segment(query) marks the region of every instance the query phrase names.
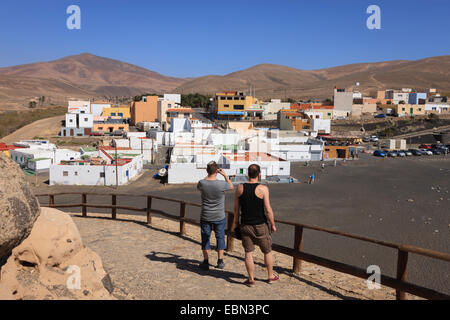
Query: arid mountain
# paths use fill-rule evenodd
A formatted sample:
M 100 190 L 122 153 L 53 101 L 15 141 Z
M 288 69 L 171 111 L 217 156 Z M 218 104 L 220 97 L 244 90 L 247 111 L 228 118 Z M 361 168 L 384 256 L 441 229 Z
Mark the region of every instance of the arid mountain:
M 186 93 L 196 92 L 208 94 L 223 90 L 241 90 L 248 91 L 250 86 L 254 87 L 258 98 L 308 98 L 324 99 L 332 96 L 334 86 L 350 88 L 355 86 L 356 81 L 360 83 L 359 90 L 366 94 L 370 94 L 379 89 L 410 87 L 416 89 L 426 89 L 432 87 L 442 90 L 448 90 L 450 86 L 450 56 L 442 56 L 413 61 L 400 60 L 374 63 L 362 63 L 317 70 L 301 70 L 284 66 L 268 64 L 258 65 L 248 69 L 236 72 L 223 76 L 207 76 L 187 81 L 177 88 L 177 92 Z
M 150 92 L 163 92 L 172 90 L 187 80 L 170 77 L 130 64 L 115 60 L 100 57 L 85 53 L 78 55 L 66 57 L 55 61 L 36 63 L 5 68 L 0 68 L 0 104 L 21 105 L 38 96 L 50 97 L 51 101 L 55 103 L 63 103 L 70 98 L 90 98 L 108 96 L 130 96 Z
M 258 98 L 283 98 L 324 99 L 332 96 L 334 86 L 353 88 L 356 82 L 360 83 L 359 90 L 366 94 L 372 94 L 378 89 L 410 87 L 419 90 L 423 90 L 433 87 L 443 91 L 450 91 L 450 56 L 435 57 L 414 61 L 402 60 L 372 63 L 362 63 L 317 70 L 302 70 L 279 65 L 263 64 L 222 76 L 213 75 L 196 78 L 183 79 L 170 77 L 130 64 L 85 53 L 67 57 L 54 61 L 36 63 L 5 68 L 0 68 L 0 110 L 6 110 L 26 108 L 30 100 L 40 96 L 45 96 L 47 102 L 64 105 L 68 99 L 75 98 L 95 99 L 104 97 L 129 96 L 152 92 L 204 93 L 209 94 L 224 90 L 239 90 L 248 91 L 251 85 Z

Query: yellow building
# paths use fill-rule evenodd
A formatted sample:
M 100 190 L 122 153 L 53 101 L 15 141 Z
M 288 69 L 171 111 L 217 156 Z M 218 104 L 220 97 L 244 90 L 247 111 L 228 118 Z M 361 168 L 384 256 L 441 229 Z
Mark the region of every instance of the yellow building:
M 130 111 L 130 107 L 125 106 L 122 106 L 118 107 L 104 108 L 102 112 L 102 116 L 109 117 L 121 117 L 125 119 L 130 119 L 131 117 Z
M 425 115 L 425 105 L 415 104 L 399 104 L 393 106 L 394 113 L 398 116 L 404 116 L 408 115 L 410 116 L 421 115 Z
M 244 117 L 252 104 L 258 104 L 259 100 L 251 96 L 245 95 L 244 92 L 232 91 L 226 91 L 224 92 L 216 93 L 214 100 L 214 102 L 216 117 L 220 119 L 239 119 Z

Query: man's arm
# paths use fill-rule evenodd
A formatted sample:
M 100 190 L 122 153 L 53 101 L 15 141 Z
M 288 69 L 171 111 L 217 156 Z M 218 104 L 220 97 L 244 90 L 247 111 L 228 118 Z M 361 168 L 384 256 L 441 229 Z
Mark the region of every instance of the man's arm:
M 229 187 L 228 191 L 229 190 L 233 190 L 234 188 L 234 187 L 233 183 L 232 183 L 227 175 L 223 169 L 218 169 L 218 173 L 222 175 L 227 183 L 228 183 Z
M 234 203 L 234 216 L 233 220 L 232 229 L 230 230 L 234 230 L 239 224 L 239 198 L 242 193 L 242 185 L 239 185 L 236 189 Z
M 263 196 L 264 204 L 267 216 L 268 219 L 271 225 L 271 228 L 272 232 L 276 232 L 276 228 L 274 218 L 274 214 L 270 203 L 269 194 L 269 190 L 267 186 L 263 186 Z

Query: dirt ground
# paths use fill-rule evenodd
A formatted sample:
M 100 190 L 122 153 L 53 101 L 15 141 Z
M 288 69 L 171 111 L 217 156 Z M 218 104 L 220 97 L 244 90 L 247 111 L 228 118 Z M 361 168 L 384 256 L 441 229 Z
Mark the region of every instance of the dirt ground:
M 210 253 L 210 271 L 202 271 L 198 266 L 202 259 L 200 247 L 200 231 L 198 227 L 187 225 L 186 236 L 179 236 L 179 223 L 154 217 L 151 227 L 145 223 L 145 218 L 141 216 L 119 215 L 117 221 L 101 218 L 102 215 L 91 214 L 87 219 L 76 215 L 72 216 L 80 231 L 84 244 L 99 254 L 104 265 L 105 271 L 109 273 L 115 288 L 113 294 L 118 299 L 141 299 L 250 300 L 330 300 L 379 299 L 388 300 L 395 299 L 394 290 L 384 287 L 377 290 L 369 290 L 365 280 L 303 262 L 301 273 L 297 275 L 292 273 L 292 258 L 278 253 L 274 253 L 274 269 L 280 276 L 280 280 L 273 284 L 266 284 L 267 274 L 265 270 L 263 257 L 258 248 L 255 252 L 255 287 L 249 288 L 242 283 L 246 280 L 243 249 L 239 241 L 234 240 L 234 250 L 226 253 L 224 258 L 225 269 L 215 269 L 217 255 L 214 251 Z M 213 249 L 216 241 L 212 236 Z M 408 295 L 409 300 L 418 298 Z

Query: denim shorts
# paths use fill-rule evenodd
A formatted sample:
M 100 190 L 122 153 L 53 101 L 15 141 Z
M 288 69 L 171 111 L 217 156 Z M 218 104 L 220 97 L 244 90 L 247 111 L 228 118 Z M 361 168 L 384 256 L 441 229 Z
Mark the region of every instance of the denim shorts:
M 222 219 L 224 220 L 212 222 L 200 220 L 201 230 L 202 250 L 210 250 L 210 239 L 212 231 L 214 231 L 217 245 L 217 250 L 225 250 L 226 246 L 225 241 L 225 236 L 226 218 Z

